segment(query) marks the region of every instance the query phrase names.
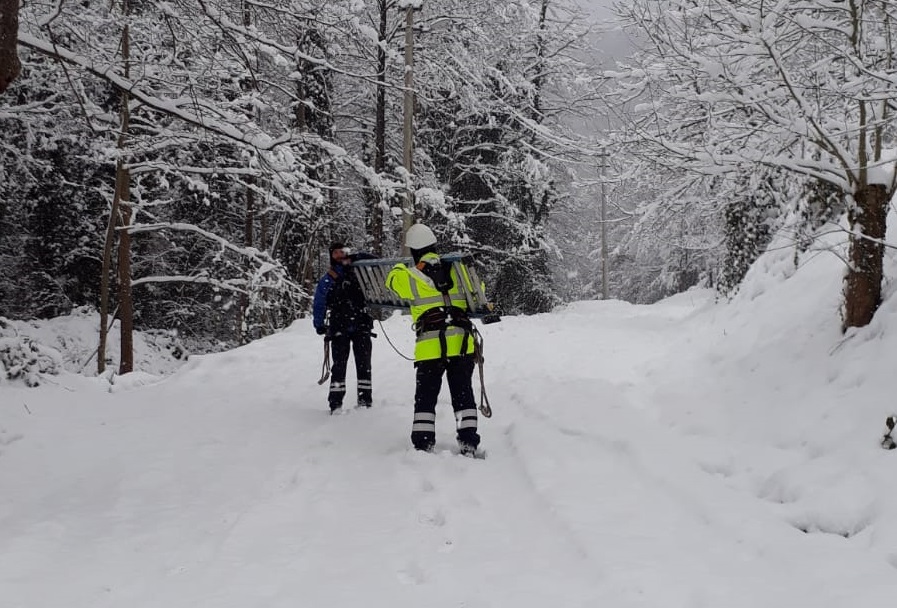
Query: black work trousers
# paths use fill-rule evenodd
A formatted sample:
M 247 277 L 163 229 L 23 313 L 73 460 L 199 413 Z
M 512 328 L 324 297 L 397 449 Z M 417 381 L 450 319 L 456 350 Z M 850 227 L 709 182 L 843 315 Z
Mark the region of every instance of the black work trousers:
M 472 379 L 475 363 L 473 354 L 416 362 L 416 386 L 413 421 L 411 439 L 415 448 L 422 450 L 431 450 L 435 444 L 436 403 L 442 384 L 443 373 L 447 379 L 457 426 L 457 440 L 462 447 L 476 448 L 480 442 L 480 437 L 477 431 L 477 410 L 472 385 Z
M 342 405 L 346 391 L 346 375 L 350 350 L 354 355 L 357 383 L 357 404 L 362 407 L 370 407 L 372 403 L 372 372 L 371 367 L 372 341 L 370 332 L 357 332 L 350 334 L 340 334 L 330 338 L 332 361 L 330 390 L 328 399 L 331 410 L 339 409 Z

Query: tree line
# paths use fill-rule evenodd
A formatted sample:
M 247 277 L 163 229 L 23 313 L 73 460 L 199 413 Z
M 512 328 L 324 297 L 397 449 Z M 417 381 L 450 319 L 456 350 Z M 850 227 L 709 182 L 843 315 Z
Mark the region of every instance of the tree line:
M 135 326 L 175 328 L 187 335 L 239 343 L 284 327 L 307 309 L 327 241 L 339 239 L 388 257 L 400 254 L 402 228 L 411 217 L 428 222 L 447 245 L 477 253 L 500 305 L 509 313 L 547 311 L 559 301 L 548 270 L 552 245 L 546 229 L 551 208 L 562 197 L 556 182 L 566 163 L 589 152 L 585 140 L 564 126 L 563 114 L 584 109 L 596 98 L 591 74 L 575 52 L 583 39 L 584 23 L 567 3 L 545 0 L 486 6 L 474 1 L 188 0 L 117 0 L 111 3 L 87 0 L 77 3 L 29 2 L 20 9 L 17 38 L 22 71 L 0 100 L 0 290 L 3 316 L 55 316 L 83 303 L 100 307 L 102 333 L 117 318 L 126 337 Z M 404 158 L 403 125 L 411 119 L 413 166 Z M 131 370 L 123 352 L 121 372 Z
M 884 0 L 744 0 L 634 0 L 615 9 L 634 46 L 616 65 L 594 63 L 588 21 L 566 0 L 514 0 L 486 5 L 472 0 L 192 0 L 59 3 L 47 0 L 3 10 L 0 56 L 0 166 L 0 316 L 52 316 L 86 303 L 128 326 L 175 328 L 187 335 L 239 343 L 281 328 L 306 310 L 326 242 L 338 239 L 385 256 L 400 255 L 402 230 L 411 218 L 424 220 L 450 247 L 479 253 L 482 274 L 506 313 L 543 312 L 565 300 L 608 296 L 646 303 L 699 283 L 731 295 L 775 235 L 790 235 L 796 261 L 828 230 L 846 234 L 843 329 L 867 325 L 882 299 L 887 211 L 895 189 L 895 6 Z M 12 15 L 19 35 L 8 36 Z

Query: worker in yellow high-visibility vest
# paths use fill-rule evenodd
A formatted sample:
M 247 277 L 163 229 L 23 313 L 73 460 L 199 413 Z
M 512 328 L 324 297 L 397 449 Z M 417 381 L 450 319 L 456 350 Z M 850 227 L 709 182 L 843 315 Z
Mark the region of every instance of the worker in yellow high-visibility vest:
M 417 336 L 415 349 L 416 385 L 411 441 L 417 450 L 431 451 L 435 444 L 436 417 L 435 408 L 444 373 L 447 379 L 456 420 L 458 443 L 462 453 L 473 454 L 481 441 L 477 429 L 477 411 L 472 385 L 472 377 L 475 365 L 474 350 L 475 346 L 467 302 L 461 287 L 463 280 L 472 292 L 470 278 L 462 268 L 461 277 L 451 264 L 443 264 L 435 249 L 437 240 L 431 229 L 422 224 L 415 224 L 407 231 L 405 243 L 411 252 L 415 266 L 409 267 L 401 263 L 395 265 L 386 278 L 386 287 L 399 297 L 410 302 L 411 315 Z

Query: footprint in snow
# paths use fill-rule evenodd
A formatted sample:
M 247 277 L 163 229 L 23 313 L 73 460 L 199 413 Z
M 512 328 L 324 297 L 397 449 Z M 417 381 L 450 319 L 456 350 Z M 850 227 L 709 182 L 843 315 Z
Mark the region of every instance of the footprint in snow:
M 442 509 L 437 507 L 430 512 L 421 512 L 418 518 L 419 522 L 436 527 L 443 527 L 447 521 L 445 514 Z
M 426 583 L 427 581 L 426 575 L 422 568 L 415 562 L 411 562 L 405 567 L 397 572 L 397 577 L 401 583 L 408 585 L 420 585 Z

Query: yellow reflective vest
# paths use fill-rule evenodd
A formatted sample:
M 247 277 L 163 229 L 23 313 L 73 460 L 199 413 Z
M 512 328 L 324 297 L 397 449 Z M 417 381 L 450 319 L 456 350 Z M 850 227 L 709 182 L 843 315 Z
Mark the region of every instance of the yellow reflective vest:
M 463 265 L 459 265 L 463 276 L 459 277 L 454 264 L 451 269 L 452 286 L 445 295 L 437 289 L 432 279 L 421 270 L 424 264 L 439 262 L 439 256 L 434 253 L 428 253 L 421 257 L 417 267 L 409 267 L 401 263 L 395 265 L 386 278 L 385 286 L 400 298 L 410 303 L 411 315 L 417 334 L 415 349 L 415 361 L 422 361 L 474 353 L 474 338 L 469 328 L 470 321 L 467 320 L 468 328 L 451 324 L 450 318 L 446 314 L 447 322 L 442 328 L 434 328 L 432 323 L 424 323 L 420 321 L 441 316 L 434 309 L 446 310 L 451 306 L 466 312 L 468 308 L 466 297 L 460 288 L 462 280 L 469 290 L 473 290 L 470 278 Z M 424 314 L 433 310 L 428 316 Z M 443 339 L 445 351 L 443 354 Z

